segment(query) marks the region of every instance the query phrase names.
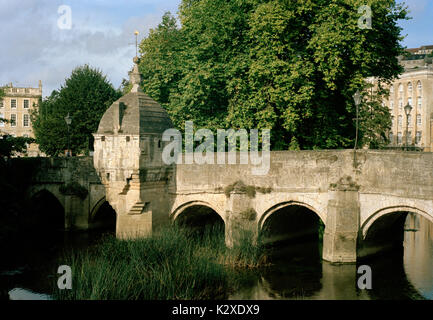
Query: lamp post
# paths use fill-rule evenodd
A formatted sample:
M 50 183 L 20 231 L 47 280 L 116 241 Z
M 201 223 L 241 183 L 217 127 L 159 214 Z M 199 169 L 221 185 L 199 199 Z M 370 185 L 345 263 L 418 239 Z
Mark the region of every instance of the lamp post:
M 68 132 L 67 143 L 68 150 L 67 151 L 67 157 L 69 157 L 71 156 L 70 149 L 70 132 L 69 127 L 72 121 L 72 119 L 69 114 L 69 111 L 66 117 L 65 116 L 65 121 L 67 125 Z
M 359 122 L 358 124 L 359 118 L 359 106 L 361 102 L 361 98 L 362 98 L 360 93 L 358 89 L 355 94 L 353 96 L 356 108 L 356 133 L 354 151 L 354 167 L 356 168 L 357 165 L 356 160 L 356 153 L 358 141 L 358 136 Z
M 408 150 L 408 136 L 409 116 L 411 112 L 412 108 L 412 106 L 408 103 L 404 108 L 404 109 L 406 116 L 406 150 Z

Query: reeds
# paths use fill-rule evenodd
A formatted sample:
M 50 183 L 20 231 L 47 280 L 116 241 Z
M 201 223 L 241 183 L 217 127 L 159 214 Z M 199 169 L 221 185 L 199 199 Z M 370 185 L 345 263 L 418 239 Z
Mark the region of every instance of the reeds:
M 235 269 L 256 268 L 264 264 L 266 260 L 263 256 L 261 247 L 253 244 L 250 237 L 246 236 L 244 242 L 232 249 L 225 247 L 223 230 L 208 227 L 200 233 L 188 231 L 176 226 L 162 229 L 151 237 L 137 240 L 120 240 L 110 237 L 105 237 L 96 245 L 87 250 L 76 253 L 70 252 L 64 257 L 73 270 L 72 290 L 63 290 L 55 289 L 54 296 L 58 299 L 89 300 L 97 299 L 123 300 L 210 299 L 224 298 L 231 286 L 231 274 Z

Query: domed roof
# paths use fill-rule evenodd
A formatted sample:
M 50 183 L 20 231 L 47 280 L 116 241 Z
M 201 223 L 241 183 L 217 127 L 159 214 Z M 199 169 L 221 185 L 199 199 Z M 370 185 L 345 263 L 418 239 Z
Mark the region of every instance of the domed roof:
M 141 78 L 138 68 L 138 60 L 135 56 L 133 69 L 129 74 L 130 78 L 130 82 L 133 86 L 132 91 L 123 96 L 112 104 L 105 112 L 99 124 L 97 134 L 129 134 L 133 135 L 150 134 L 162 134 L 166 129 L 173 128 L 172 123 L 165 109 L 147 95 L 143 93 L 139 85 Z

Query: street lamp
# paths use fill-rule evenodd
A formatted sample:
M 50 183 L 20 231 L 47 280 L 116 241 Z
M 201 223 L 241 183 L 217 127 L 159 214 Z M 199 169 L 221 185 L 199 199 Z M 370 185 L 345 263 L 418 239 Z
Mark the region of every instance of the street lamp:
M 408 150 L 408 136 L 409 116 L 411 112 L 412 108 L 412 106 L 408 103 L 404 108 L 404 109 L 406 116 L 406 146 L 406 150 Z
M 356 107 L 356 133 L 354 151 L 354 164 L 355 168 L 357 166 L 356 159 L 356 153 L 358 141 L 358 132 L 359 124 L 358 126 L 359 116 L 359 106 L 361 103 L 361 98 L 362 98 L 360 93 L 358 89 L 353 96 L 353 97 Z
M 67 156 L 69 157 L 71 156 L 70 149 L 70 135 L 69 126 L 70 126 L 72 122 L 72 118 L 70 117 L 69 112 L 68 112 L 67 116 L 64 118 L 67 125 L 68 131 L 68 135 L 67 146 L 68 144 Z

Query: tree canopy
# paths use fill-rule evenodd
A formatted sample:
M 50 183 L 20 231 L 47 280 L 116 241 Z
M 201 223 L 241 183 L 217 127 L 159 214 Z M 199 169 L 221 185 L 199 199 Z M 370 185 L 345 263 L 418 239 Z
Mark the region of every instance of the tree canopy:
M 75 68 L 72 72 L 71 76 L 65 80 L 59 91 L 53 91 L 50 96 L 40 101 L 39 108 L 36 108 L 32 115 L 32 122 L 37 144 L 39 144 L 40 150 L 51 156 L 57 156 L 63 153 L 67 149 L 68 137 L 68 128 L 65 121 L 65 117 L 69 114 L 72 119 L 72 123 L 69 127 L 70 133 L 70 148 L 74 154 L 87 154 L 92 140 L 92 133 L 96 132 L 100 119 L 108 107 L 121 96 L 120 91 L 114 89 L 112 85 L 102 73 L 102 72 L 87 65 Z
M 393 0 L 297 0 L 287 1 L 265 0 L 183 0 L 179 9 L 179 27 L 175 17 L 169 13 L 165 14 L 161 22 L 140 44 L 140 70 L 143 75 L 144 91 L 166 108 L 176 126 L 182 130 L 185 121 L 192 119 L 197 127 L 218 128 L 271 128 L 272 149 L 353 148 L 356 116 L 353 94 L 359 89 L 367 97 L 360 107 L 360 144 L 377 147 L 387 142 L 386 132 L 391 124 L 389 111 L 378 102 L 388 94 L 383 85 L 391 82 L 403 71 L 397 59 L 403 52 L 401 30 L 397 23 L 401 19 L 407 19 L 407 8 Z M 372 29 L 359 29 L 358 22 L 362 17 L 357 8 L 367 3 L 372 8 Z M 378 79 L 379 87 L 373 92 L 367 80 L 370 76 Z

